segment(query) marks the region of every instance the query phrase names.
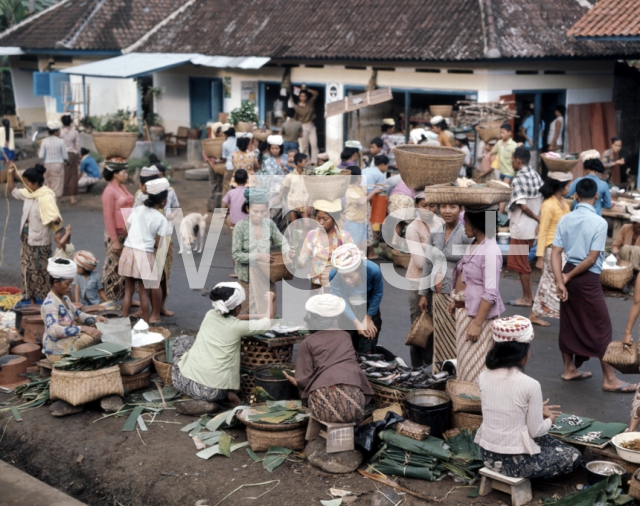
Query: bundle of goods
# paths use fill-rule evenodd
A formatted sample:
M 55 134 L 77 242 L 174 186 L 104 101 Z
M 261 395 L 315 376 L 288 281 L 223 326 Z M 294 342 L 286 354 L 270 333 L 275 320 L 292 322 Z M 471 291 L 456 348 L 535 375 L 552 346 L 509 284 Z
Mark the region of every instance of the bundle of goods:
M 311 202 L 318 200 L 325 200 L 332 201 L 344 197 L 351 180 L 351 172 L 348 170 L 343 170 L 336 168 L 332 162 L 325 162 L 327 163 L 313 169 L 313 175 L 304 176 L 304 184 L 309 195 Z
M 486 184 L 475 184 L 472 180 L 465 178 L 458 178 L 455 183 L 443 184 L 435 185 L 424 188 L 425 200 L 431 204 L 453 204 L 465 206 L 486 206 L 508 201 L 511 196 L 511 188 L 507 184 L 497 181 L 491 181 Z
M 456 178 L 464 162 L 465 152 L 459 149 L 450 147 L 418 145 L 413 144 L 409 145 L 399 145 L 394 148 L 397 166 L 402 179 L 406 185 L 417 191 L 422 191 L 425 186 L 448 183 Z
M 549 152 L 542 155 L 542 157 L 549 171 L 556 172 L 570 172 L 577 164 L 580 160 L 579 153 L 561 153 Z
M 459 127 L 467 126 L 472 127 L 481 124 L 491 123 L 492 122 L 501 124 L 509 121 L 518 116 L 515 110 L 509 108 L 516 102 L 499 101 L 501 102 L 477 102 L 464 100 L 458 102 L 458 113 L 457 118 Z
M 92 135 L 96 149 L 101 156 L 106 160 L 116 157 L 123 159 L 125 163 L 135 148 L 138 137 L 138 132 L 93 132 Z
M 618 262 L 616 257 L 613 255 L 609 255 L 603 263 L 603 268 L 600 275 L 601 284 L 605 287 L 621 290 L 633 279 L 633 269 L 629 262 L 625 261 Z

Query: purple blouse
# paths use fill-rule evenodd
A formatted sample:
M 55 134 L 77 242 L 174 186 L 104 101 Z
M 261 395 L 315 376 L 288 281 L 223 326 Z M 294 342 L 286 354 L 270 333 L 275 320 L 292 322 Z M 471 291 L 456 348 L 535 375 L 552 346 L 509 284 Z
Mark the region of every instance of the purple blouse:
M 482 298 L 493 305 L 486 319 L 499 316 L 505 309 L 499 291 L 500 274 L 503 262 L 501 251 L 494 239 L 485 239 L 471 254 L 471 249 L 475 243 L 469 245 L 463 259 L 459 261 L 453 274 L 453 284 L 455 288 L 458 275 L 462 275 L 462 281 L 466 284 L 465 293 L 465 307 L 469 316 L 476 317 Z

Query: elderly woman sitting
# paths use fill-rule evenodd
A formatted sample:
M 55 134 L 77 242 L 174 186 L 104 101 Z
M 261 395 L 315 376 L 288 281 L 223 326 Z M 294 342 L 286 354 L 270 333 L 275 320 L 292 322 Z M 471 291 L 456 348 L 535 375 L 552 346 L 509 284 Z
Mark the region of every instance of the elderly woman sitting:
M 612 253 L 620 260 L 629 261 L 635 270 L 640 270 L 640 212 L 635 212 L 630 217 L 631 223 L 622 226 L 612 246 Z
M 297 355 L 295 378 L 284 373 L 291 383 L 298 387 L 302 399 L 307 402 L 313 416 L 318 420 L 331 423 L 361 423 L 364 417 L 365 406 L 373 398 L 373 391 L 366 377 L 358 364 L 357 358 L 348 333 L 338 328 L 337 319 L 345 311 L 345 302 L 342 298 L 329 294 L 312 296 L 306 303 L 307 314 L 307 325 L 312 334 L 303 341 Z
M 266 292 L 267 304 L 267 313 L 263 315 L 251 315 L 251 318 L 261 318 L 255 321 L 247 321 L 250 315 L 240 315 L 241 306 L 246 296 L 243 287 L 237 282 L 218 283 L 209 294 L 214 309 L 208 311 L 201 325 L 195 341 L 190 336 L 180 336 L 173 345 L 173 359 L 172 378 L 173 384 L 179 391 L 195 400 L 179 403 L 177 409 L 184 414 L 199 415 L 216 411 L 219 407 L 215 402 L 227 399 L 234 408 L 241 403 L 234 391 L 240 390 L 240 350 L 242 337 L 264 333 L 270 329 L 275 310 L 275 293 Z
M 41 308 L 41 313 L 45 326 L 43 338 L 43 350 L 49 361 L 54 363 L 60 360 L 63 355 L 79 350 L 100 342 L 101 332 L 91 326 L 97 321 L 107 322 L 106 318 L 99 316 L 93 316 L 82 312 L 73 305 L 69 297 L 72 285 L 77 273 L 77 267 L 75 263 L 67 259 L 54 257 L 49 259 L 47 269 L 51 280 L 52 288 L 45 299 Z M 82 325 L 76 325 L 77 321 Z
M 483 421 L 474 441 L 482 447 L 484 465 L 494 471 L 510 477 L 523 478 L 549 478 L 566 474 L 577 468 L 582 457 L 578 450 L 549 436 L 548 432 L 558 415 L 560 406 L 549 406 L 544 402 L 539 382 L 524 374 L 524 368 L 530 357 L 530 343 L 534 337 L 532 323 L 521 315 L 495 320 L 492 324 L 494 345 L 485 358 L 487 370 L 481 373 L 478 381 L 481 394 Z

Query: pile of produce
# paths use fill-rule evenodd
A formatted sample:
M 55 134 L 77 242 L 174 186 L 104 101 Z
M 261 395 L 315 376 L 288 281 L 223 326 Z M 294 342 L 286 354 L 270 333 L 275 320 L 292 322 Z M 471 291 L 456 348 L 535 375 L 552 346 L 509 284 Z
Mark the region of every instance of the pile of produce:
M 91 371 L 110 367 L 125 361 L 130 353 L 127 347 L 115 343 L 105 342 L 72 353 L 65 356 L 53 366 L 57 369 L 68 371 Z
M 432 374 L 429 372 L 427 367 L 411 368 L 402 359 L 398 357 L 392 361 L 384 361 L 384 355 L 370 354 L 366 355 L 359 355 L 358 359 L 360 367 L 370 381 L 389 386 L 411 389 L 418 388 L 431 389 L 444 384 L 452 376 L 447 372 L 443 372 Z
M 335 167 L 333 163 L 329 161 L 320 166 L 316 167 L 314 170 L 315 176 L 341 175 L 342 170 Z

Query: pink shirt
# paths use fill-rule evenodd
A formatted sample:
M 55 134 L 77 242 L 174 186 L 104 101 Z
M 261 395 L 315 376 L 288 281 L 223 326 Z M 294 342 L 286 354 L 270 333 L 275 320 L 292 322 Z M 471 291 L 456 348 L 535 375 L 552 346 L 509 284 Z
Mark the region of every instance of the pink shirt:
M 110 182 L 104 190 L 102 195 L 103 213 L 104 221 L 106 230 L 111 240 L 116 242 L 118 233 L 126 235 L 126 230 L 125 219 L 122 214 L 121 209 L 126 208 L 133 208 L 134 198 L 132 194 L 127 190 L 125 186 Z
M 242 208 L 246 200 L 244 196 L 245 186 L 239 186 L 228 191 L 222 201 L 224 203 L 229 207 L 229 218 L 232 225 L 234 225 L 250 216 L 247 213 L 243 212 Z
M 415 191 L 408 187 L 405 182 L 401 180 L 395 187 L 392 191 L 391 195 L 399 194 L 406 195 L 412 198 L 416 197 L 415 196 Z

